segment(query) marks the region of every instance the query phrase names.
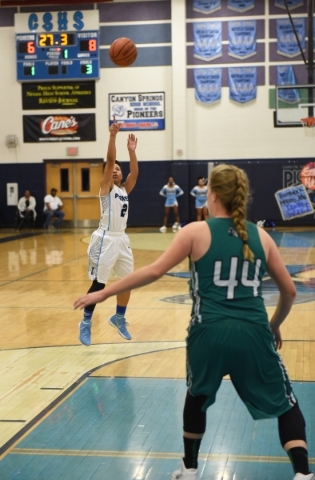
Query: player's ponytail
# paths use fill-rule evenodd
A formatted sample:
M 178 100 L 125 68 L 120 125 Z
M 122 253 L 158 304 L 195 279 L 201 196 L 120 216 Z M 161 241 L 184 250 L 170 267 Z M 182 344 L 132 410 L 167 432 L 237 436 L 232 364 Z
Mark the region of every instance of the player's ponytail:
M 223 206 L 230 215 L 238 235 L 243 242 L 243 254 L 245 259 L 254 262 L 254 255 L 248 244 L 248 235 L 246 227 L 246 210 L 249 194 L 249 184 L 247 175 L 244 171 L 232 165 L 221 164 L 216 166 L 211 173 L 209 181 L 211 190 L 217 194 Z

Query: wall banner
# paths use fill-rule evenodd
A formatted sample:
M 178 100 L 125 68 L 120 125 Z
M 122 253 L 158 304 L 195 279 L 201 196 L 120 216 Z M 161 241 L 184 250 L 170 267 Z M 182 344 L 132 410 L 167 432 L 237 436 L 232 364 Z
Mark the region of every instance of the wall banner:
M 296 81 L 294 73 L 293 67 L 289 65 L 284 66 L 277 66 L 277 85 L 296 85 Z M 300 103 L 299 91 L 296 89 L 278 89 L 278 97 L 284 102 L 289 104 Z
M 216 11 L 221 9 L 221 0 L 193 0 L 193 10 L 199 12 L 199 13 L 208 14 L 214 13 Z
M 221 99 L 222 75 L 222 68 L 208 68 L 206 69 L 194 69 L 195 91 L 195 99 L 203 103 L 211 104 Z
M 217 58 L 222 56 L 222 22 L 217 22 L 193 23 L 194 45 L 194 57 L 206 61 L 211 61 Z
M 23 110 L 57 109 L 80 108 L 96 108 L 95 95 L 95 81 L 90 81 L 82 82 L 74 81 L 72 82 L 62 82 L 22 83 L 22 100 Z
M 237 68 L 231 67 L 228 70 L 229 83 L 230 95 L 230 99 L 240 103 L 245 103 L 250 101 L 256 98 L 257 90 L 257 67 L 241 67 Z
M 290 220 L 294 218 L 303 216 L 315 213 L 304 185 L 298 185 L 296 186 L 290 187 L 277 191 L 275 195 L 283 220 Z
M 291 58 L 295 57 L 301 54 L 299 46 L 289 19 L 276 19 L 277 33 L 277 53 L 280 55 Z M 293 20 L 294 24 L 302 49 L 305 50 L 305 36 L 306 32 L 305 27 L 305 18 L 294 18 Z
M 95 141 L 96 139 L 95 114 L 54 114 L 50 115 L 23 115 L 23 125 L 24 143 L 36 143 L 38 142 L 45 143 L 84 141 Z
M 288 6 L 290 10 L 303 6 L 304 2 L 304 0 L 286 0 Z M 281 8 L 286 9 L 286 8 L 284 0 L 275 0 L 275 6 Z
M 252 9 L 255 7 L 255 0 L 228 0 L 228 9 L 238 12 L 243 13 Z
M 256 54 L 256 38 L 257 24 L 256 20 L 251 20 L 249 21 L 229 21 L 228 24 L 229 50 L 229 55 L 236 58 L 241 59 L 246 59 L 251 57 Z
M 145 130 L 165 130 L 165 92 L 152 92 L 147 93 L 109 93 L 109 112 L 110 126 L 113 122 L 113 116 L 116 116 L 116 122 L 120 124 L 120 130 L 130 131 Z

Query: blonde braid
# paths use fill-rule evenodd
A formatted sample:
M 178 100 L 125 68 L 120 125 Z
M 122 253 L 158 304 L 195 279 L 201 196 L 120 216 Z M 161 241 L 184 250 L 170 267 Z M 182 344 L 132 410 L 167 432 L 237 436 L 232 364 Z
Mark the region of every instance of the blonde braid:
M 236 181 L 234 198 L 231 203 L 231 217 L 235 226 L 237 232 L 239 236 L 243 242 L 243 254 L 245 259 L 254 262 L 254 255 L 249 247 L 248 242 L 248 235 L 246 227 L 246 206 L 248 198 L 249 190 L 247 177 L 245 172 L 233 166 Z

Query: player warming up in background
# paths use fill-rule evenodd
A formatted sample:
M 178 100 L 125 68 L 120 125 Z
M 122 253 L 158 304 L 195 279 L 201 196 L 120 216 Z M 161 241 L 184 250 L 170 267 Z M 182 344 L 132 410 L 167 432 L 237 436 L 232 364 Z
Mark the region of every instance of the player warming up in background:
M 295 473 L 294 480 L 315 480 L 315 476 L 309 470 L 305 428 L 305 422 L 282 360 L 276 350 L 282 346 L 280 326 L 290 312 L 296 293 L 294 284 L 282 260 L 276 245 L 267 232 L 246 220 L 245 215 L 249 191 L 248 179 L 244 171 L 234 166 L 221 164 L 213 169 L 209 180 L 208 205 L 211 218 L 204 222 L 194 222 L 184 227 L 175 237 L 169 248 L 152 264 L 142 268 L 101 292 L 86 295 L 75 302 L 74 308 L 83 308 L 91 303 L 100 302 L 113 295 L 154 282 L 188 256 L 190 257 L 190 291 L 193 303 L 187 341 L 187 393 L 184 409 L 184 446 L 185 454 L 179 469 L 172 474 L 172 480 L 198 480 L 198 453 L 206 425 L 206 411 L 214 402 L 223 377 L 228 374 L 238 394 L 254 419 L 278 418 L 280 443 L 288 454 Z M 262 280 L 265 270 L 275 282 L 280 292 L 277 306 L 269 323 L 262 295 Z
M 121 278 L 126 276 L 133 271 L 133 257 L 128 236 L 125 232 L 128 217 L 129 203 L 128 196 L 135 186 L 138 175 L 138 164 L 136 154 L 137 140 L 133 134 L 129 135 L 127 145 L 130 161 L 130 172 L 125 181 L 122 185 L 122 171 L 119 163 L 116 159 L 116 136 L 120 128 L 114 117 L 114 122 L 109 128 L 110 133 L 107 156 L 103 174 L 100 184 L 100 199 L 101 215 L 99 227 L 92 235 L 88 249 L 89 264 L 88 269 L 89 277 L 93 282 L 88 292 L 103 290 L 112 270 Z M 116 314 L 109 319 L 109 324 L 117 329 L 120 335 L 127 340 L 131 340 L 131 336 L 127 329 L 125 314 L 131 293 L 126 291 L 117 296 L 117 303 Z M 95 304 L 87 306 L 84 310 L 84 316 L 79 325 L 79 338 L 82 344 L 89 346 L 91 341 L 92 316 L 95 308 Z
M 164 210 L 164 221 L 163 225 L 160 229 L 161 234 L 167 232 L 167 224 L 169 213 L 171 207 L 173 209 L 175 216 L 175 222 L 172 227 L 172 230 L 175 232 L 182 227 L 180 225 L 180 220 L 178 210 L 178 206 L 177 197 L 184 193 L 182 189 L 177 185 L 175 183 L 173 177 L 169 177 L 168 182 L 160 191 L 160 195 L 166 197 L 165 205 Z
M 195 197 L 195 205 L 197 217 L 197 221 L 201 221 L 203 218 L 207 220 L 209 216 L 208 214 L 207 197 L 207 193 L 208 189 L 206 185 L 206 183 L 207 183 L 203 177 L 198 177 L 198 184 L 191 190 L 190 194 L 194 197 Z

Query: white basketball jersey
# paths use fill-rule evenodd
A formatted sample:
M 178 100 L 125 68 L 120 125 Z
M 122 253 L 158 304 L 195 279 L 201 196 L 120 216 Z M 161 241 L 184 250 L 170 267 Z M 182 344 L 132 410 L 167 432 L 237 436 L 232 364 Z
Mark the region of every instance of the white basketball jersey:
M 116 185 L 114 185 L 110 193 L 106 195 L 100 197 L 100 201 L 101 215 L 99 227 L 109 232 L 123 232 L 126 228 L 128 216 L 129 205 L 128 196 L 126 191 L 124 187 L 119 187 Z

